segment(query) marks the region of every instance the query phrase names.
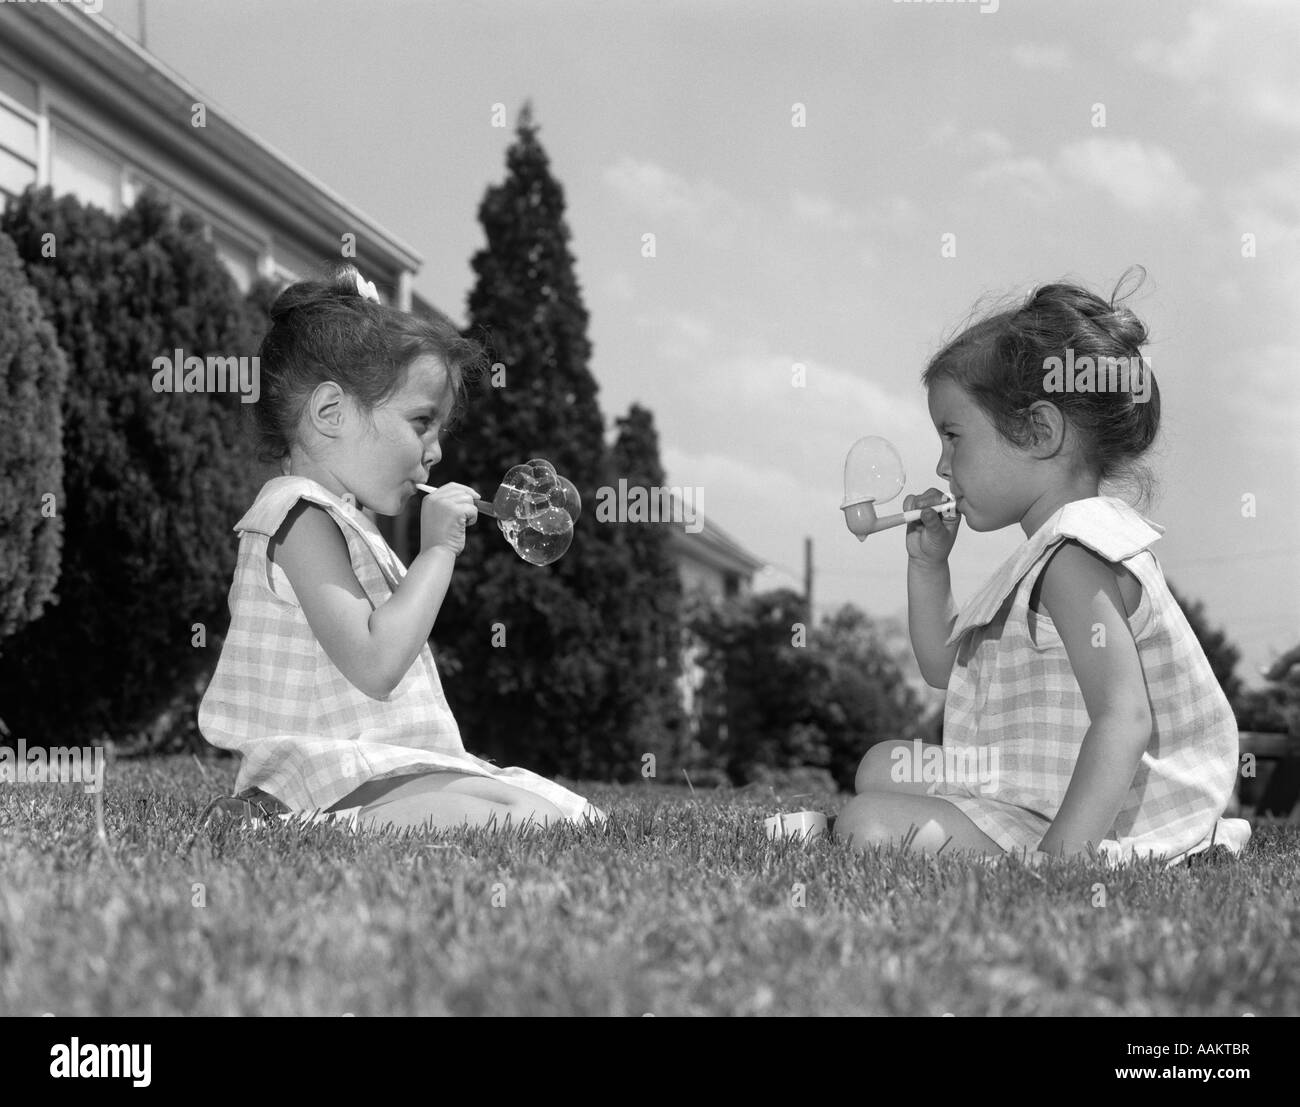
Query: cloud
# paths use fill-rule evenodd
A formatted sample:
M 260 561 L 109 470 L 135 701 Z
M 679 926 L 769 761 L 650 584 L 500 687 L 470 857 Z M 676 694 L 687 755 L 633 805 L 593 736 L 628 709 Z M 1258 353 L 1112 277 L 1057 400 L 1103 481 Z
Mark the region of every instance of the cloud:
M 791 214 L 796 222 L 816 229 L 843 232 L 854 232 L 863 228 L 865 221 L 860 214 L 839 206 L 827 197 L 806 193 L 797 189 L 791 193 Z
M 714 336 L 713 327 L 706 320 L 686 312 L 672 311 L 652 316 L 638 315 L 635 320 L 636 324 L 651 331 L 659 341 L 655 352 L 664 359 L 688 362 L 695 362 L 712 347 Z
M 714 243 L 728 241 L 739 227 L 748 208 L 725 190 L 706 179 L 690 180 L 660 165 L 626 156 L 603 172 L 603 181 L 628 207 L 670 229 L 680 228 Z M 657 231 L 652 225 L 646 230 Z
M 1067 48 L 1060 44 L 1022 43 L 1014 46 L 1011 51 L 1012 60 L 1022 68 L 1030 71 L 1047 70 L 1055 71 L 1067 68 L 1070 63 L 1070 54 Z
M 1248 428 L 1252 448 L 1261 459 L 1272 454 L 1285 458 L 1296 457 L 1296 434 L 1297 418 L 1300 413 L 1300 346 L 1281 343 L 1270 344 L 1234 351 L 1227 377 L 1221 378 L 1221 417 L 1240 421 L 1240 426 Z
M 1123 210 L 1186 217 L 1200 202 L 1200 189 L 1188 178 L 1172 154 L 1164 148 L 1144 144 L 1136 140 L 1096 136 L 1061 147 L 1050 164 L 1039 157 L 1028 155 L 1000 158 L 968 175 L 971 183 L 1003 189 L 1018 198 L 1041 207 L 1060 202 L 1071 183 L 1097 188 L 1109 195 Z
M 1300 74 L 1295 67 L 1295 42 L 1300 35 L 1300 7 L 1291 0 L 1239 0 L 1230 11 L 1201 9 L 1190 13 L 1181 34 L 1170 40 L 1146 40 L 1135 46 L 1133 58 L 1145 68 L 1193 89 L 1199 103 L 1215 107 L 1227 107 L 1233 115 L 1241 113 L 1288 130 L 1300 129 Z
M 792 191 L 790 198 L 790 214 L 796 225 L 840 234 L 896 232 L 905 227 L 918 225 L 920 219 L 919 207 L 909 197 L 899 194 L 881 198 L 861 207 L 849 208 L 823 195 L 813 194 L 796 189 Z
M 1059 194 L 1059 186 L 1049 166 L 1038 157 L 1026 156 L 1001 158 L 970 174 L 969 180 L 977 185 L 1006 190 L 1014 197 L 1025 200 L 1039 206 L 1044 206 L 1054 201 Z
M 949 119 L 929 129 L 923 147 L 942 146 L 949 157 L 968 155 L 985 155 L 1006 156 L 1013 148 L 1013 143 L 1002 133 L 989 128 L 966 129 L 959 126 L 955 120 Z
M 1222 38 L 1222 21 L 1219 15 L 1203 10 L 1190 12 L 1183 34 L 1175 39 L 1152 39 L 1138 44 L 1134 51 L 1134 57 L 1143 66 L 1163 75 L 1187 82 L 1199 81 L 1213 72 Z
M 1270 79 L 1258 76 L 1248 78 L 1241 87 L 1241 94 L 1246 106 L 1255 116 L 1275 125 L 1290 129 L 1300 128 L 1300 87 L 1293 75 L 1288 79 Z
M 1292 250 L 1300 241 L 1300 191 L 1295 186 L 1300 177 L 1300 156 L 1283 166 L 1258 173 L 1243 183 L 1227 190 L 1225 203 L 1230 213 L 1229 222 L 1239 233 L 1252 232 L 1256 234 L 1261 253 L 1270 248 Z
M 1169 151 L 1137 140 L 1096 136 L 1062 147 L 1057 160 L 1059 171 L 1069 178 L 1093 185 L 1108 193 L 1121 207 L 1133 212 L 1187 215 L 1197 206 L 1201 191 L 1192 183 Z
M 698 476 L 671 467 L 673 482 L 703 483 L 706 478 L 720 482 L 716 505 L 736 496 L 750 496 L 768 484 L 796 496 L 798 502 L 785 505 L 792 518 L 812 525 L 820 515 L 837 510 L 842 494 L 843 459 L 853 442 L 867 434 L 885 435 L 898 447 L 908 473 L 920 490 L 938 481 L 933 472 L 939 456 L 939 439 L 931 423 L 917 372 L 903 393 L 864 371 L 856 372 L 819 361 L 768 353 L 760 357 L 713 357 L 695 355 L 689 375 L 665 371 L 661 387 L 675 391 L 665 409 L 675 411 L 674 425 L 661 427 L 665 444 L 673 443 L 681 457 L 712 458 Z M 795 364 L 802 365 L 803 387 L 796 387 Z M 869 343 L 864 349 L 864 360 L 872 357 Z
M 998 156 L 1004 156 L 1010 153 L 1013 147 L 1011 141 L 999 132 L 991 129 L 979 129 L 970 136 L 971 144 L 982 152 Z

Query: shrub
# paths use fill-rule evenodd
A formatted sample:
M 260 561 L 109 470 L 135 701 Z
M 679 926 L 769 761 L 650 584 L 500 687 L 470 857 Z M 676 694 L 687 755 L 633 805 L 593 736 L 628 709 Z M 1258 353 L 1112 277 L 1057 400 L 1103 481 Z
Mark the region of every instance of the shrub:
M 187 218 L 176 221 L 166 206 L 148 194 L 119 219 L 44 190 L 28 190 L 6 209 L 0 228 L 10 235 L 70 364 L 71 382 L 64 401 L 63 444 L 67 495 L 58 604 L 12 637 L 0 664 L 0 685 L 6 697 L 1 709 L 17 735 L 80 742 L 133 736 L 215 664 L 221 634 L 229 623 L 226 602 L 237 547 L 232 527 L 257 492 L 251 453 L 240 431 L 238 395 L 153 391 L 154 359 L 181 348 L 186 356 L 235 356 L 255 354 L 255 342 L 242 297 L 196 224 Z M 54 257 L 41 248 L 52 234 Z
M 15 631 L 36 619 L 53 599 L 58 578 L 64 502 L 62 451 L 62 405 L 68 370 L 51 325 L 44 320 L 37 295 L 28 282 L 12 240 L 0 232 L 0 472 L 5 475 L 0 487 L 0 650 Z

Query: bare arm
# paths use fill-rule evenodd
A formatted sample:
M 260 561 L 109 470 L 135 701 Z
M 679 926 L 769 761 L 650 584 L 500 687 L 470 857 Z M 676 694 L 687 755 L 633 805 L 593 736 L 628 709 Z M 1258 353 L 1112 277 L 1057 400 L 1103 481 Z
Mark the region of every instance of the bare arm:
M 947 645 L 946 640 L 957 620 L 958 612 L 952 593 L 948 564 L 931 565 L 911 559 L 908 565 L 908 605 L 909 627 L 912 646 L 924 679 L 933 687 L 946 689 L 957 652 L 957 644 Z
M 414 663 L 430 634 L 449 585 L 456 554 L 445 546 L 426 547 L 415 559 L 402 582 L 385 604 L 375 609 L 354 574 L 343 534 L 325 509 L 301 500 L 270 544 L 267 555 L 283 567 L 308 622 L 332 662 L 361 691 L 377 700 L 387 697 Z
M 947 646 L 946 641 L 957 620 L 958 611 L 952 595 L 948 558 L 954 544 L 960 521 L 957 516 L 945 521 L 932 507 L 945 497 L 937 488 L 931 488 L 919 495 L 910 495 L 904 499 L 904 510 L 923 507 L 921 518 L 907 526 L 909 632 L 914 652 L 924 679 L 933 687 L 946 689 L 955 660 L 957 645 Z
M 1122 806 L 1151 735 L 1152 721 L 1148 692 L 1137 648 L 1127 621 L 1115 567 L 1078 543 L 1066 542 L 1058 550 L 1044 570 L 1042 600 L 1061 637 L 1085 702 L 1090 720 L 1069 785 L 1057 815 L 1039 847 L 1043 852 L 1068 855 L 1082 852 L 1090 842 L 1094 846 L 1107 837 Z

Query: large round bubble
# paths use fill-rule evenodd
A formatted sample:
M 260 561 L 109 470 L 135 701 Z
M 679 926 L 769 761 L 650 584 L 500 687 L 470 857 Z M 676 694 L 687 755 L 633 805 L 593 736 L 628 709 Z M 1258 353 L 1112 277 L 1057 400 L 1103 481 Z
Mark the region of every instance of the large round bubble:
M 845 494 L 842 508 L 865 502 L 884 503 L 890 501 L 902 490 L 906 479 L 901 458 L 888 440 L 874 435 L 857 440 L 846 457 L 844 479 Z

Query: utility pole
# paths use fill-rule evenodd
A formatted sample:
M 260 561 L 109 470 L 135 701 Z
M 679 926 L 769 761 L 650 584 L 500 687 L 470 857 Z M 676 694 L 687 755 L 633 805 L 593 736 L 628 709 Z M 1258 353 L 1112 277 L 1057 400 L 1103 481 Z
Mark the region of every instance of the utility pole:
M 147 49 L 145 0 L 138 0 L 138 19 L 139 43 L 142 49 Z
M 813 566 L 812 543 L 811 537 L 806 537 L 804 545 L 804 595 L 807 611 L 807 616 L 810 626 L 813 620 Z

